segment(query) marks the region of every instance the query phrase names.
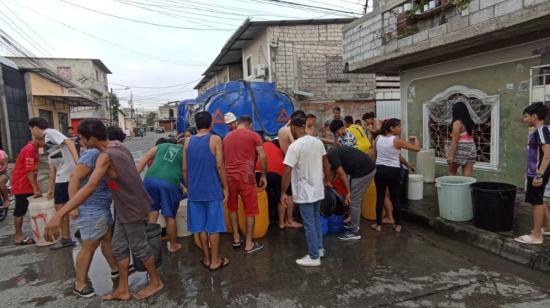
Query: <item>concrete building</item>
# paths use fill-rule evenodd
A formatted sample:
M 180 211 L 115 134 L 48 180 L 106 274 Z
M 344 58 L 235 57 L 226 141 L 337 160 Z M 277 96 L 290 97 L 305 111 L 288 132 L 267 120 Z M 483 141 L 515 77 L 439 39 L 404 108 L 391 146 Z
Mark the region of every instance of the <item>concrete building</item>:
M 441 110 L 448 110 L 457 99 L 465 100 L 478 118 L 475 130 L 475 141 L 478 151 L 477 161 L 474 167 L 475 176 L 482 180 L 497 180 L 512 183 L 523 188 L 526 163 L 527 128 L 521 123 L 521 112 L 529 104 L 538 101 L 550 103 L 550 0 L 470 0 L 458 1 L 462 6 L 456 6 L 453 1 L 434 1 L 435 6 L 426 10 L 410 1 L 396 0 L 375 1 L 374 11 L 344 27 L 344 60 L 351 72 L 366 73 L 399 74 L 401 82 L 401 109 L 404 135 L 419 135 L 425 148 L 432 148 L 436 150 L 437 175 L 446 174 L 445 146 L 449 141 L 450 126 L 442 118 Z M 408 155 L 414 163 L 415 155 Z
M 135 111 L 133 108 L 123 108 L 119 110 L 122 112 L 124 116 L 123 118 L 124 122 L 123 126 L 122 126 L 127 136 L 135 136 L 134 134 L 134 130 L 136 126 Z M 120 120 L 120 114 L 119 116 L 119 122 Z
M 41 117 L 46 119 L 51 127 L 57 129 L 66 134 L 69 126 L 69 113 L 71 107 L 98 106 L 95 102 L 73 91 L 76 85 L 45 68 L 21 68 L 12 61 L 0 57 L 1 68 L 0 77 L 0 116 L 2 124 L 0 130 L 1 147 L 13 157 L 30 139 L 27 121 L 32 117 Z
M 172 131 L 176 129 L 176 122 L 178 110 L 178 102 L 176 101 L 174 102 L 169 102 L 159 107 L 158 126 L 164 128 L 165 131 Z
M 374 74 L 356 74 L 344 73 L 345 66 L 342 60 L 342 28 L 354 19 L 318 19 L 316 20 L 297 20 L 252 22 L 247 19 L 230 38 L 214 61 L 204 73 L 204 77 L 195 87 L 200 94 L 215 85 L 229 81 L 238 80 L 275 82 L 278 89 L 292 97 L 296 108 L 302 108 L 317 114 L 320 121 L 328 118 L 334 105 L 341 106 L 344 114 L 360 117 L 363 113 L 374 109 L 375 91 L 376 86 Z
M 95 106 L 77 106 L 71 107 L 70 113 L 71 125 L 76 128 L 81 120 L 85 118 L 99 118 L 109 125 L 110 121 L 110 116 L 108 104 L 108 98 L 109 96 L 107 75 L 112 73 L 100 59 L 44 58 L 34 58 L 31 60 L 27 58 L 9 57 L 9 59 L 13 61 L 20 67 L 34 67 L 38 66 L 55 72 L 60 76 L 76 85 L 75 91 L 93 101 L 97 103 Z

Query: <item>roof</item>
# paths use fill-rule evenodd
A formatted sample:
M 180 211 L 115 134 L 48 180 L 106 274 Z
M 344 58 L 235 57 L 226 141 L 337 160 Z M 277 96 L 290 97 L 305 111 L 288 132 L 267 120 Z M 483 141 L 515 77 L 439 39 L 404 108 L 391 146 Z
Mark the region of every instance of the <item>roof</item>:
M 17 70 L 18 68 L 18 66 L 12 61 L 4 57 L 0 56 L 0 64 L 10 67 Z
M 45 57 L 37 57 L 34 59 L 40 59 L 49 60 L 47 59 L 54 60 L 86 60 L 91 61 L 102 70 L 106 73 L 108 74 L 112 74 L 112 73 L 107 67 L 100 59 L 86 58 L 65 58 Z M 10 57 L 8 58 L 17 59 L 27 59 L 27 57 Z
M 242 62 L 242 48 L 246 46 L 248 43 L 256 38 L 258 34 L 266 28 L 272 26 L 293 26 L 308 25 L 331 24 L 349 24 L 357 18 L 340 18 L 338 19 L 317 19 L 295 20 L 254 21 L 250 21 L 250 19 L 246 19 L 240 27 L 235 31 L 222 48 L 218 55 L 203 74 L 204 77 L 201 80 L 193 89 L 197 89 L 204 85 L 208 80 L 218 72 L 222 70 L 225 66 Z
M 35 95 L 38 97 L 43 97 L 56 102 L 60 102 L 72 106 L 87 106 L 96 107 L 101 105 L 83 96 L 77 95 Z

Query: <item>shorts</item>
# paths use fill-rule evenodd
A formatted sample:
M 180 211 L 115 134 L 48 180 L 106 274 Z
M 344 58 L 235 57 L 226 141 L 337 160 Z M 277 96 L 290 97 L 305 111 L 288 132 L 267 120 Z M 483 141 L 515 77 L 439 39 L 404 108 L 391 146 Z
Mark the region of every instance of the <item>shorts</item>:
M 477 156 L 477 149 L 474 141 L 459 141 L 457 147 L 454 157 L 454 161 L 458 166 L 463 166 L 469 163 L 475 163 Z M 448 153 L 450 147 L 448 144 L 446 147 L 446 153 Z
M 28 208 L 29 203 L 28 198 L 33 196 L 34 194 L 30 193 L 28 194 L 19 194 L 15 195 L 15 208 L 13 213 L 14 217 L 22 217 L 26 215 Z
M 151 196 L 153 203 L 151 206 L 151 211 L 156 211 L 160 210 L 163 217 L 175 218 L 176 216 L 180 201 L 182 200 L 182 194 L 181 190 L 179 186 L 174 184 L 167 181 L 162 180 L 153 178 L 144 178 L 144 185 L 149 195 Z
M 97 215 L 83 216 L 79 216 L 79 217 L 76 223 L 77 229 L 81 230 L 80 231 L 82 240 L 97 240 L 103 237 L 107 233 L 109 229 L 113 224 L 113 219 L 111 214 L 109 210 L 102 212 Z
M 257 190 L 255 184 L 249 184 L 242 181 L 228 181 L 228 201 L 227 206 L 229 212 L 238 212 L 238 197 L 240 196 L 243 202 L 245 210 L 245 215 L 250 218 L 259 214 L 259 209 L 257 199 Z
M 153 255 L 153 251 L 147 240 L 146 231 L 146 225 L 145 221 L 141 222 L 126 223 L 122 223 L 117 219 L 115 222 L 114 232 L 112 242 L 112 249 L 113 255 L 118 262 L 122 261 L 130 257 L 130 249 L 133 256 L 144 262 Z
M 528 177 L 527 180 L 527 185 L 525 193 L 525 202 L 530 203 L 533 205 L 540 205 L 544 204 L 544 199 L 543 201 L 545 189 L 549 181 L 550 177 L 550 173 L 543 177 L 543 185 L 542 185 L 538 187 L 534 187 L 532 184 L 534 178 L 532 177 Z
M 190 201 L 189 199 L 187 207 L 187 217 L 188 231 L 194 233 L 204 232 L 213 233 L 227 232 L 226 230 L 222 200 L 214 201 Z
M 65 203 L 69 201 L 68 185 L 69 183 L 67 182 L 65 183 L 55 183 L 54 194 L 54 204 L 59 205 L 65 204 Z

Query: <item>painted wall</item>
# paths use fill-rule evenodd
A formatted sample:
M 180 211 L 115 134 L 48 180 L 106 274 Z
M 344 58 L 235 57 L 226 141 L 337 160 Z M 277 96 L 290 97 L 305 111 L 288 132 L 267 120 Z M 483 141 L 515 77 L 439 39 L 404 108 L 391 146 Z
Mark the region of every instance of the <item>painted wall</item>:
M 521 122 L 522 111 L 529 103 L 529 71 L 530 67 L 542 64 L 541 57 L 537 55 L 537 51 L 546 46 L 550 46 L 550 40 L 544 40 L 470 57 L 451 61 L 435 65 L 402 72 L 401 78 L 402 84 L 402 102 L 404 122 L 404 135 L 417 135 L 423 138 L 423 118 L 422 103 L 430 101 L 432 97 L 453 85 L 460 85 L 483 91 L 490 95 L 500 95 L 500 123 L 493 123 L 499 127 L 499 163 L 498 170 L 494 171 L 475 170 L 474 174 L 479 180 L 501 181 L 511 183 L 520 187 L 524 187 L 524 177 L 526 166 L 526 147 L 528 130 Z M 436 176 L 447 175 L 447 164 L 437 165 Z M 409 153 L 409 160 L 415 163 L 417 155 Z
M 259 64 L 263 64 L 268 68 L 268 49 L 267 32 L 264 28 L 254 39 L 252 42 L 242 49 L 242 61 L 243 75 L 245 80 L 255 79 L 254 74 L 254 68 Z M 247 59 L 250 55 L 251 59 L 251 72 L 247 72 Z
M 69 117 L 68 122 L 70 126 L 72 123 L 70 120 L 70 110 L 68 104 L 57 103 L 51 100 L 47 99 L 43 97 L 39 97 L 33 96 L 33 109 L 34 115 L 32 116 L 38 117 L 40 114 L 40 110 L 51 111 L 53 116 L 53 123 L 50 124 L 50 126 L 61 131 L 59 123 L 59 113 L 66 113 Z

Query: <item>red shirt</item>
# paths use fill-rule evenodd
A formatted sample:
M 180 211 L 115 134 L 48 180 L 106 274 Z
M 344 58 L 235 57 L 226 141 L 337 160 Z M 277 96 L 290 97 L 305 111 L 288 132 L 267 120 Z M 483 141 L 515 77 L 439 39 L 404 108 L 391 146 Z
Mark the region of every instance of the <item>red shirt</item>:
M 284 157 L 282 150 L 273 143 L 268 141 L 264 143 L 263 147 L 267 158 L 267 172 L 275 173 L 281 176 L 283 175 L 284 167 L 283 163 Z M 256 166 L 256 171 L 261 172 L 261 164 L 258 159 Z
M 37 173 L 39 162 L 38 148 L 30 141 L 21 151 L 17 158 L 14 169 L 12 174 L 11 185 L 11 190 L 14 195 L 21 194 L 32 194 L 33 190 L 30 182 L 26 174 L 30 172 L 35 172 L 35 178 L 37 177 Z
M 241 180 L 246 183 L 251 184 L 256 184 L 254 169 L 256 160 L 256 147 L 262 146 L 262 141 L 259 135 L 255 132 L 249 129 L 239 128 L 229 133 L 223 140 L 224 158 L 227 176 L 228 180 Z

